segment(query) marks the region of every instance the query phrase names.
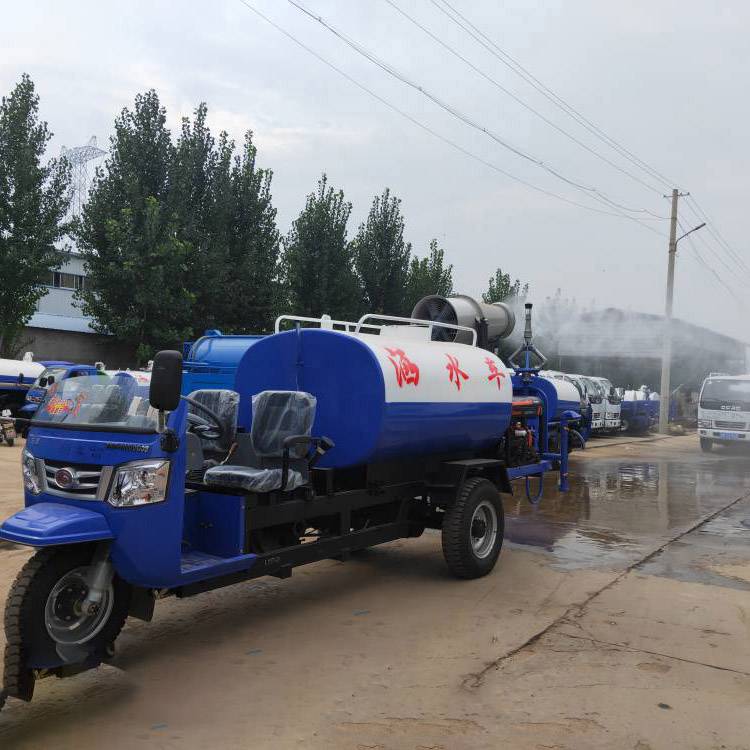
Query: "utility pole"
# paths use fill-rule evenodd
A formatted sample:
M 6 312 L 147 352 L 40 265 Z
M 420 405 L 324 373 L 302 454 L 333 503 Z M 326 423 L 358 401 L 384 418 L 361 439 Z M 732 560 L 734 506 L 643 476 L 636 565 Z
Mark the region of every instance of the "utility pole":
M 678 215 L 678 198 L 686 196 L 690 193 L 680 193 L 678 189 L 673 189 L 671 199 L 671 208 L 666 295 L 663 335 L 662 360 L 660 392 L 659 433 L 668 434 L 669 415 L 671 396 L 671 384 L 670 380 L 671 372 L 672 342 L 672 320 L 675 264 L 677 245 L 679 241 L 705 226 L 705 222 L 689 230 L 679 237 L 676 235 Z
M 677 226 L 679 190 L 675 188 L 672 192 L 668 260 L 668 265 L 664 324 L 663 329 L 661 378 L 660 391 L 659 431 L 664 434 L 668 433 L 671 384 L 670 379 L 672 339 L 671 325 L 673 306 L 674 278 L 677 238 L 676 234 Z

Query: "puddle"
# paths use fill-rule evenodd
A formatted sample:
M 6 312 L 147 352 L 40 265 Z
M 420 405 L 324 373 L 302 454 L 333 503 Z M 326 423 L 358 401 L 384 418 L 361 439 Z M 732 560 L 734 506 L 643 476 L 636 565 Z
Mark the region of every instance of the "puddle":
M 618 459 L 598 458 L 594 455 L 571 461 L 569 493 L 559 493 L 550 475 L 547 479 L 541 503 L 535 507 L 526 502 L 523 482 L 515 482 L 515 497 L 506 499 L 506 538 L 510 543 L 538 550 L 551 557 L 556 567 L 606 566 L 620 567 L 638 559 L 648 550 L 694 524 L 698 520 L 750 491 L 749 465 L 745 456 L 704 457 L 696 447 L 696 452 L 685 449 L 658 460 L 636 460 L 632 457 Z M 738 536 L 746 544 L 750 537 L 750 510 L 746 507 L 728 515 L 718 517 L 700 529 L 707 533 Z M 647 454 L 653 449 L 643 446 L 639 452 Z

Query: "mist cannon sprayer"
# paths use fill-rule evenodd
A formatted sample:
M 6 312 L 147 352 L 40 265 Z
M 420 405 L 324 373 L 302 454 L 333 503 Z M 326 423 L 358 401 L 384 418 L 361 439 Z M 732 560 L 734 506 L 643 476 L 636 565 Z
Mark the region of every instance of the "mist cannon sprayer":
M 477 336 L 477 346 L 483 349 L 494 350 L 498 341 L 511 335 L 514 329 L 516 320 L 514 311 L 510 306 L 502 302 L 495 302 L 490 304 L 479 302 L 467 295 L 457 295 L 449 298 L 438 295 L 430 295 L 418 301 L 412 312 L 411 318 L 475 329 Z M 463 330 L 436 327 L 433 331 L 432 341 L 448 341 L 456 343 L 472 344 L 470 332 Z

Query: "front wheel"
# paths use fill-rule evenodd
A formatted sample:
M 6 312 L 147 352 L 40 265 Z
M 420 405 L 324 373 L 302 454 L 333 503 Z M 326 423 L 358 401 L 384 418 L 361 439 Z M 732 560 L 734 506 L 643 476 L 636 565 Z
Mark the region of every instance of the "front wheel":
M 477 578 L 488 574 L 494 567 L 502 547 L 504 532 L 504 513 L 501 497 L 495 486 L 486 479 L 475 477 L 467 480 L 460 488 L 454 503 L 446 512 L 442 528 L 442 547 L 445 560 L 452 574 L 459 578 L 468 579 Z
M 87 613 L 82 606 L 87 594 L 92 552 L 85 544 L 67 548 L 49 549 L 38 551 L 20 571 L 9 593 L 5 613 L 6 648 L 4 676 L 4 688 L 9 695 L 28 701 L 34 693 L 34 669 L 45 668 L 57 671 L 68 665 L 96 666 L 106 657 L 125 622 L 129 610 L 130 586 L 116 576 L 105 590 L 101 602 Z
M 702 437 L 700 439 L 700 447 L 703 452 L 711 452 L 713 447 L 713 441 Z

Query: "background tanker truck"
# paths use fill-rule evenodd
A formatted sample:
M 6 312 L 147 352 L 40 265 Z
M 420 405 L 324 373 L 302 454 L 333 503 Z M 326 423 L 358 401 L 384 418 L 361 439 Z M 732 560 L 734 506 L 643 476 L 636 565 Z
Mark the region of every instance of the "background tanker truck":
M 25 508 L 0 524 L 0 539 L 39 548 L 13 583 L 5 610 L 6 648 L 3 680 L 7 695 L 30 701 L 37 677 L 65 677 L 98 665 L 114 653 L 114 642 L 128 616 L 150 621 L 156 600 L 168 595 L 185 597 L 261 576 L 289 577 L 296 566 L 327 558 L 346 559 L 355 550 L 437 529 L 441 534 L 443 555 L 450 571 L 459 578 L 483 577 L 493 569 L 503 543 L 504 515 L 500 492 L 513 493 L 512 480 L 525 477 L 527 497 L 539 499 L 543 473 L 557 469 L 560 489 L 567 490 L 568 422 L 578 415 L 559 411 L 555 386 L 536 375 L 543 358 L 532 344 L 529 304 L 523 344 L 513 357 L 514 375 L 492 351 L 495 340 L 513 330 L 513 312 L 503 305 L 480 305 L 472 300 L 432 298 L 407 318 L 365 316 L 355 323 L 302 319 L 279 319 L 276 333 L 239 347 L 232 388 L 226 388 L 226 372 L 217 373 L 217 388 L 207 379 L 188 395 L 182 395 L 183 355 L 173 350 L 157 354 L 148 386 L 129 373 L 67 379 L 48 391 L 32 421 L 22 461 Z M 559 450 L 550 449 L 551 425 L 556 424 Z M 539 478 L 536 494 L 530 491 L 529 478 Z
M 32 352 L 27 352 L 22 360 L 0 359 L 0 409 L 9 409 L 14 412 L 23 405 L 27 392 L 37 378 L 45 368 L 44 363 L 34 362 Z

